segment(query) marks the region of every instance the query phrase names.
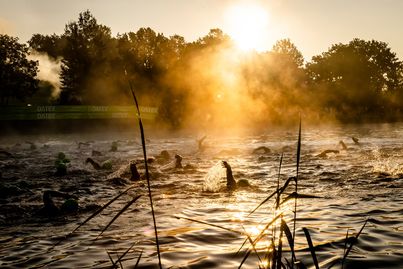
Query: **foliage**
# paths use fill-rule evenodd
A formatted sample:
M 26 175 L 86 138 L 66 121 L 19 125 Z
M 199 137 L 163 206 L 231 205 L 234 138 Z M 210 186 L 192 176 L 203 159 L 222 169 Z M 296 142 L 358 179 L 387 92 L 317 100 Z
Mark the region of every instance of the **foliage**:
M 4 105 L 9 103 L 10 99 L 16 99 L 22 101 L 24 101 L 26 97 L 32 96 L 38 89 L 38 80 L 35 78 L 37 74 L 38 69 L 37 67 L 38 63 L 27 59 L 28 53 L 28 47 L 24 44 L 19 44 L 18 39 L 4 34 L 0 34 L 0 103 Z
M 88 10 L 79 14 L 78 21 L 68 22 L 62 35 L 47 35 L 35 34 L 28 42 L 31 48 L 47 54 L 55 59 L 63 59 L 61 78 L 62 89 L 57 101 L 61 104 L 111 105 L 131 105 L 131 97 L 126 83 L 129 78 L 141 104 L 158 107 L 158 120 L 176 128 L 195 122 L 202 128 L 227 121 L 231 115 L 244 115 L 251 126 L 294 122 L 287 122 L 302 111 L 307 120 L 336 119 L 346 121 L 400 120 L 403 116 L 403 64 L 387 44 L 380 41 L 355 39 L 346 44 L 333 44 L 329 50 L 313 57 L 311 61 L 304 63 L 303 55 L 289 38 L 276 41 L 271 51 L 241 53 L 237 51 L 230 37 L 219 29 L 212 29 L 204 36 L 192 42 L 186 42 L 182 36 L 176 35 L 168 37 L 149 28 L 142 28 L 112 37 L 110 28 L 99 23 Z M 17 85 L 14 89 L 1 85 L 2 95 L 29 96 L 33 92 Z M 30 84 L 28 79 L 25 85 Z
M 95 88 L 93 78 L 98 77 L 101 81 L 107 78 L 110 74 L 112 69 L 110 55 L 111 49 L 113 52 L 113 41 L 111 37 L 111 31 L 108 27 L 98 24 L 94 16 L 88 10 L 79 14 L 79 18 L 77 22 L 71 22 L 66 25 L 64 34 L 62 36 L 65 40 L 66 45 L 63 51 L 63 62 L 61 74 L 62 88 L 60 99 L 61 104 L 75 103 L 78 104 L 84 103 L 91 104 L 94 96 L 94 91 L 101 93 L 106 89 L 101 87 L 102 83 L 97 83 Z
M 324 106 L 335 110 L 340 116 L 345 117 L 348 115 L 354 119 L 358 119 L 365 115 L 387 113 L 387 109 L 392 108 L 388 103 L 390 103 L 390 96 L 402 91 L 403 87 L 403 64 L 390 49 L 386 43 L 373 40 L 371 41 L 366 41 L 359 39 L 355 39 L 347 44 L 335 44 L 326 52 L 312 58 L 312 62 L 307 64 L 307 71 L 314 86 L 316 92 L 321 98 Z M 389 114 L 394 113 L 391 110 Z
M 304 58 L 302 54 L 295 45 L 295 44 L 292 43 L 290 39 L 281 39 L 275 43 L 272 49 L 273 52 L 285 58 L 289 58 L 287 59 L 292 62 L 295 66 L 300 68 L 302 67 L 304 62 Z
M 50 35 L 34 34 L 28 42 L 29 46 L 33 49 L 38 52 L 45 53 L 49 56 L 55 59 L 56 59 L 61 56 L 66 45 L 65 38 L 62 37 L 64 36 L 59 36 L 55 34 Z

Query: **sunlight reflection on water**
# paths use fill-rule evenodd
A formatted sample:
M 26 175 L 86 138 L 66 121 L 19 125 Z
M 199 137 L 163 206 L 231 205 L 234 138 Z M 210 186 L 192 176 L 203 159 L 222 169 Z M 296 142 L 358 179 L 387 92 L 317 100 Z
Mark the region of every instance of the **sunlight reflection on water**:
M 105 203 L 125 187 L 112 185 L 106 179 L 120 174 L 119 169 L 127 170 L 128 161 L 141 158 L 141 148 L 122 137 L 117 153 L 109 151 L 113 138 L 95 139 L 86 147 L 78 148 L 76 142 L 65 136 L 56 137 L 23 138 L 39 144 L 49 144 L 49 148 L 39 148 L 33 151 L 28 146 L 14 147 L 10 139 L 1 141 L 1 147 L 18 157 L 14 160 L 0 159 L 0 163 L 4 185 L 18 187 L 21 192 L 2 200 L 2 206 L 8 213 L 1 212 L 0 253 L 0 264 L 1 268 L 32 267 L 48 263 L 50 268 L 89 268 L 110 266 L 107 250 L 113 252 L 115 257 L 127 250 L 132 243 L 136 242 L 135 248 L 127 254 L 127 260 L 123 264 L 129 266 L 138 258 L 140 250 L 144 251 L 139 268 L 157 268 L 152 224 L 146 190 L 144 182 L 134 182 L 136 188 L 127 196 L 112 205 L 111 209 L 89 222 L 49 254 L 47 250 L 59 237 L 64 235 L 87 217 L 88 213 L 68 217 L 64 220 L 50 221 L 30 217 L 33 211 L 40 207 L 42 190 L 49 188 L 70 191 L 77 195 L 82 207 Z M 296 135 L 273 130 L 262 138 L 257 136 L 224 138 L 210 138 L 210 147 L 203 153 L 194 154 L 197 146 L 192 138 L 182 137 L 152 138 L 148 146 L 149 156 L 157 155 L 163 150 L 183 155 L 185 164 L 189 163 L 196 167 L 192 170 L 177 170 L 171 168 L 152 180 L 153 194 L 155 201 L 164 267 L 203 268 L 236 268 L 245 254 L 235 255 L 245 238 L 236 233 L 173 217 L 182 216 L 240 231 L 244 229 L 254 238 L 273 217 L 273 199 L 249 217 L 249 213 L 277 187 L 277 176 L 280 152 L 285 149 L 280 185 L 290 176 L 295 175 L 295 149 Z M 296 245 L 299 257 L 310 266 L 311 258 L 306 250 L 306 240 L 301 227 L 308 227 L 317 250 L 318 258 L 323 267 L 342 256 L 346 231 L 357 233 L 366 217 L 371 217 L 345 268 L 399 268 L 403 262 L 402 210 L 403 206 L 402 184 L 403 124 L 385 125 L 348 126 L 342 127 L 304 130 L 299 183 L 301 193 L 314 195 L 321 198 L 298 200 L 297 233 Z M 221 160 L 226 160 L 231 164 L 236 180 L 246 179 L 255 187 L 230 193 L 216 191 L 225 186 L 225 171 L 222 167 Z M 97 160 L 112 159 L 113 171 L 95 170 L 84 164 L 84 160 L 91 155 L 91 150 L 100 150 L 104 155 Z M 71 160 L 68 177 L 54 177 L 53 172 L 54 157 L 62 150 Z M 139 194 L 143 196 L 109 228 L 99 240 L 93 241 L 99 232 L 131 197 Z M 290 200 L 281 206 L 285 220 L 291 228 L 294 202 Z M 259 146 L 269 146 L 272 152 L 264 155 L 251 153 Z M 257 268 L 256 255 L 252 255 L 243 268 Z M 338 149 L 341 153 L 318 157 L 319 153 L 327 149 Z M 257 246 L 262 253 L 270 242 L 265 240 Z M 342 139 L 350 149 L 343 151 L 337 144 Z M 352 136 L 360 137 L 361 145 L 357 146 L 351 140 Z M 292 187 L 285 195 L 293 192 Z M 171 143 L 163 143 L 167 138 Z M 205 192 L 206 188 L 214 192 Z

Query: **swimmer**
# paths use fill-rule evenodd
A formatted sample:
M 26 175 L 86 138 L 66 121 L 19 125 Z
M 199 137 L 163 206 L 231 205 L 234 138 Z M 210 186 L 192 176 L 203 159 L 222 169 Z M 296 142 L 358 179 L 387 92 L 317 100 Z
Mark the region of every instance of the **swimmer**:
M 249 187 L 251 186 L 247 180 L 243 179 L 242 179 L 237 182 L 235 180 L 232 173 L 232 169 L 230 165 L 226 161 L 222 161 L 222 164 L 224 168 L 226 168 L 227 187 L 228 192 L 229 191 L 233 191 L 238 188 L 243 187 Z
M 348 150 L 347 146 L 346 145 L 343 140 L 340 140 L 339 143 L 342 147 L 343 150 Z
M 91 155 L 94 156 L 102 156 L 103 155 L 100 151 L 94 150 L 93 149 Z
M 90 163 L 93 167 L 94 169 L 99 170 L 103 169 L 108 170 L 112 169 L 112 163 L 108 160 L 102 163 L 102 165 L 101 165 L 97 162 L 92 159 L 93 158 L 88 157 L 85 162 L 86 164 Z
M 181 163 L 183 159 L 184 158 L 180 155 L 176 154 L 175 157 L 175 168 L 183 168 L 182 163 Z
M 53 217 L 60 215 L 72 213 L 76 213 L 78 210 L 78 206 L 77 197 L 69 194 L 57 191 L 50 190 L 46 190 L 43 194 L 43 202 L 44 206 L 40 209 L 39 214 L 44 216 Z M 64 202 L 60 207 L 56 206 L 52 198 L 56 198 L 56 197 L 60 198 L 64 198 L 65 200 Z
M 204 140 L 208 137 L 206 135 L 204 136 L 200 139 L 197 140 L 198 146 L 198 150 L 201 152 L 203 152 L 206 148 L 205 144 L 204 146 L 203 144 Z
M 267 154 L 271 153 L 271 151 L 268 147 L 262 146 L 259 147 L 253 150 L 253 153 L 256 154 Z
M 131 176 L 130 180 L 133 181 L 137 181 L 141 179 L 141 177 L 137 169 L 136 165 L 137 164 L 133 162 L 131 163 L 130 164 L 130 168 Z
M 156 159 L 159 164 L 161 164 L 165 163 L 169 161 L 171 157 L 168 151 L 166 150 L 162 150 L 159 155 L 156 156 Z
M 78 149 L 79 149 L 83 146 L 87 147 L 91 145 L 90 144 L 89 142 L 78 142 Z
M 196 168 L 192 165 L 190 164 L 186 164 L 184 167 L 182 164 L 183 157 L 180 155 L 176 154 L 175 157 L 176 161 L 175 162 L 175 167 L 173 168 L 177 169 L 181 169 L 182 168 L 186 170 L 192 170 Z
M 102 169 L 101 168 L 100 164 L 93 160 L 92 158 L 88 157 L 85 162 L 86 164 L 90 163 L 93 167 L 94 169 L 98 170 Z
M 331 153 L 338 154 L 339 152 L 339 150 L 324 150 L 324 151 L 317 155 L 315 156 L 320 157 L 327 157 L 327 154 Z

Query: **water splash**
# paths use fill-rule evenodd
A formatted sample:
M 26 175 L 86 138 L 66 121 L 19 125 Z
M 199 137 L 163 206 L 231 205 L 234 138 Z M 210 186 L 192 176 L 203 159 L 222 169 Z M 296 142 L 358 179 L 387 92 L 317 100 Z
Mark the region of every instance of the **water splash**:
M 220 161 L 213 166 L 208 170 L 207 174 L 204 179 L 203 187 L 203 191 L 210 192 L 215 192 L 219 191 L 222 186 L 221 180 L 225 177 L 225 170 L 222 166 L 222 162 Z
M 125 175 L 126 174 L 130 174 L 130 164 L 123 164 L 115 171 L 109 174 L 106 178 L 109 180 L 115 178 L 119 178 Z
M 373 168 L 373 172 L 382 173 L 386 173 L 393 176 L 399 175 L 403 174 L 403 164 L 401 161 L 400 156 L 393 156 L 381 151 L 380 149 L 374 149 L 373 152 L 374 159 L 372 163 Z

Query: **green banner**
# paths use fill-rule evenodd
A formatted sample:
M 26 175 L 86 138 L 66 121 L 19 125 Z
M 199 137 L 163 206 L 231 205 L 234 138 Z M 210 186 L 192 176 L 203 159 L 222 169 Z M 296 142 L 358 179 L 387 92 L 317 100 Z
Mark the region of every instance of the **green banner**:
M 71 119 L 114 119 L 133 118 L 137 118 L 137 112 L 135 106 L 4 106 L 0 108 L 0 120 L 48 120 Z M 157 108 L 153 107 L 140 107 L 140 112 L 142 119 L 149 120 L 154 120 L 157 114 Z

